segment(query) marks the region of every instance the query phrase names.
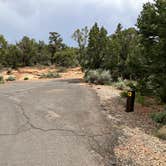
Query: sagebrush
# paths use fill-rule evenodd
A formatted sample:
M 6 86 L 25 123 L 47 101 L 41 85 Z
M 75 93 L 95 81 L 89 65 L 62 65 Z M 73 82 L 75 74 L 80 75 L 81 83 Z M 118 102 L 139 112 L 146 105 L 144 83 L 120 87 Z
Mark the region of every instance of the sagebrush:
M 16 79 L 16 77 L 14 76 L 10 76 L 5 80 L 8 81 L 15 81 Z
M 91 83 L 104 85 L 105 84 L 110 84 L 112 80 L 110 72 L 105 70 L 92 70 L 88 71 L 85 75 L 85 81 Z
M 55 72 L 49 72 L 47 73 L 42 73 L 39 78 L 41 79 L 46 78 L 60 78 L 61 77 L 59 73 Z

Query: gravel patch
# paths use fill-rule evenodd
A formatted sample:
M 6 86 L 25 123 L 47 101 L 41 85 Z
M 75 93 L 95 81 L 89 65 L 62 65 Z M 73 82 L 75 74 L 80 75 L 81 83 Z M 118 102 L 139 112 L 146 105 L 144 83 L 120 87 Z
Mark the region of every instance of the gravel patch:
M 154 132 L 156 129 L 156 124 L 148 117 L 150 116 L 141 110 L 146 109 L 136 103 L 135 108 L 135 112 L 129 113 L 125 112 L 126 99 L 122 99 L 120 96 L 120 91 L 110 86 L 92 86 L 93 89 L 95 89 L 98 95 L 105 114 L 107 118 L 110 123 L 110 130 L 116 134 L 117 132 L 120 133 L 116 138 L 117 140 L 116 144 L 113 148 L 113 152 L 109 151 L 111 156 L 112 152 L 116 156 L 116 164 L 114 165 L 125 166 L 166 166 L 166 141 L 160 139 L 154 136 Z M 109 144 L 106 145 L 109 146 Z

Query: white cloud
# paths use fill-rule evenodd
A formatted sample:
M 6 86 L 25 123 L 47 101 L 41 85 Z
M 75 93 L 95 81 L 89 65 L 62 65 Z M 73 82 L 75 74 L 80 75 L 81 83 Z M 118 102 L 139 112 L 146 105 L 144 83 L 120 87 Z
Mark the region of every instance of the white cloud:
M 66 42 L 71 43 L 70 38 L 73 31 L 78 27 L 88 25 L 92 25 L 96 21 L 105 26 L 111 32 L 114 30 L 118 22 L 121 22 L 125 27 L 134 25 L 136 23 L 136 19 L 142 7 L 143 3 L 150 1 L 152 2 L 152 0 L 0 0 L 0 22 L 1 24 L 0 29 L 0 33 L 4 34 L 10 41 L 14 41 L 19 39 L 24 35 L 28 35 L 34 37 L 38 39 L 42 39 L 46 40 L 48 37 L 48 31 L 57 31 L 62 34 Z

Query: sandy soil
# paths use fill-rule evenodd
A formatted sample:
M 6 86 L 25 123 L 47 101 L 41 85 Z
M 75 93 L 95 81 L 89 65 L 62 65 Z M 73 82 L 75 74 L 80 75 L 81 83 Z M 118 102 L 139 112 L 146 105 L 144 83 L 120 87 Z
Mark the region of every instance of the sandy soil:
M 7 70 L 5 70 L 1 72 L 0 73 L 4 78 L 5 81 L 9 76 L 11 76 L 15 77 L 17 81 L 25 80 L 23 79 L 26 77 L 30 80 L 38 80 L 41 74 L 51 72 L 56 72 L 58 71 L 58 67 L 51 66 L 53 67 L 28 67 L 20 68 L 16 70 L 11 70 L 11 73 L 9 74 L 8 75 Z M 61 75 L 61 79 L 69 79 L 67 78 L 73 79 L 75 78 L 79 79 L 83 78 L 84 75 L 79 67 L 75 67 L 77 68 L 68 68 L 65 72 L 59 73 Z

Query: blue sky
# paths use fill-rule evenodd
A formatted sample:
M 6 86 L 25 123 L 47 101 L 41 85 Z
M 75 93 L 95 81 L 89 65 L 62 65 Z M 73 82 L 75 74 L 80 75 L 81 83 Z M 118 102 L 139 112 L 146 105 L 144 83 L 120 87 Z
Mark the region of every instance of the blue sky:
M 138 16 L 142 8 L 143 3 L 153 0 L 0 0 L 0 34 L 3 34 L 9 42 L 14 42 L 18 41 L 25 35 L 26 35 L 37 40 L 41 40 L 48 41 L 48 32 L 53 31 L 60 33 L 63 38 L 65 43 L 69 45 L 75 45 L 75 42 L 71 38 L 72 34 L 77 28 L 81 28 L 85 26 L 89 26 L 90 27 L 96 22 L 106 27 L 109 33 L 114 32 L 117 25 L 120 22 L 123 26 L 125 28 L 136 25 L 135 24 Z

